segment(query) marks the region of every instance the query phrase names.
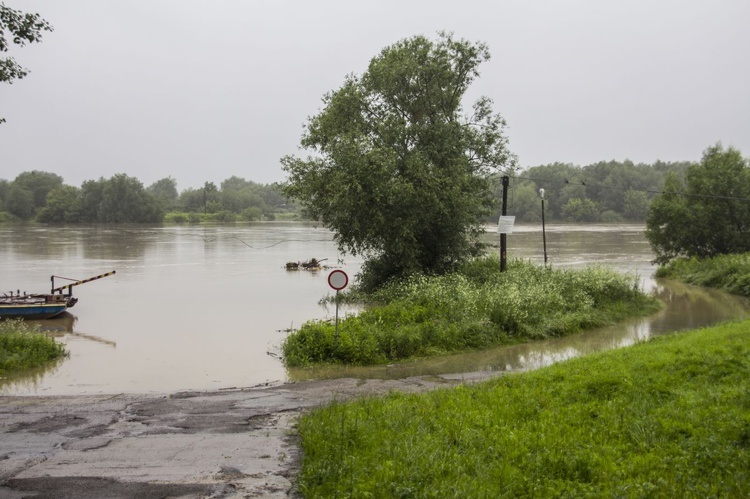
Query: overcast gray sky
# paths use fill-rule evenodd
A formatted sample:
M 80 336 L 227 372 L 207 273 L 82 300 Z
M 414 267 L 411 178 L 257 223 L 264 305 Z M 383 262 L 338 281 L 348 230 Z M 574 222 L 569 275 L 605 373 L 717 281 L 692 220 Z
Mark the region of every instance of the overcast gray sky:
M 0 178 L 11 180 L 22 171 L 41 170 L 60 174 L 68 185 L 124 172 L 148 185 L 169 175 L 176 179 L 180 190 L 237 176 L 265 184 L 285 179 L 278 158 L 296 153 L 304 122 L 320 109 L 323 94 L 340 86 L 348 73 L 361 74 L 379 50 L 401 39 L 420 34 L 435 38 L 437 30 L 453 31 L 457 37 L 487 43 L 493 58 L 480 68 L 481 76 L 471 90 L 471 100 L 486 94 L 509 123 L 510 146 L 523 168 L 557 161 L 583 165 L 610 159 L 644 162 L 700 159 L 703 149 L 719 141 L 750 155 L 750 0 L 593 0 L 399 1 L 280 0 L 274 1 L 204 0 L 3 0 L 8 7 L 39 13 L 56 28 L 38 44 L 13 49 L 7 54 L 32 71 L 25 79 L 0 86 L 0 115 L 8 120 L 0 126 Z

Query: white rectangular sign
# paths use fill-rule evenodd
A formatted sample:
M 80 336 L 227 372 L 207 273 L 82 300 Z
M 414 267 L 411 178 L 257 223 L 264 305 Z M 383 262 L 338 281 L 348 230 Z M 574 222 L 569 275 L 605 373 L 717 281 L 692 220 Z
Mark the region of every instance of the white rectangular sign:
M 500 216 L 499 219 L 497 232 L 503 234 L 511 234 L 513 231 L 513 227 L 515 219 L 515 216 Z

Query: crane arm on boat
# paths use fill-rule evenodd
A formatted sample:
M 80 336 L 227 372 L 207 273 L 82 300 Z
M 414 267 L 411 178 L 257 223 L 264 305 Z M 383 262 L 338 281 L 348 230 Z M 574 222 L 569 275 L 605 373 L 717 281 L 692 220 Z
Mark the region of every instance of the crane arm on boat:
M 72 287 L 105 277 L 115 274 L 117 272 L 114 270 L 109 272 L 82 280 L 79 280 L 70 284 L 62 286 L 55 288 L 54 283 L 55 277 L 66 279 L 68 279 L 60 276 L 51 276 L 52 286 L 51 294 L 58 292 L 62 293 L 63 290 L 68 289 L 69 293 L 72 292 Z

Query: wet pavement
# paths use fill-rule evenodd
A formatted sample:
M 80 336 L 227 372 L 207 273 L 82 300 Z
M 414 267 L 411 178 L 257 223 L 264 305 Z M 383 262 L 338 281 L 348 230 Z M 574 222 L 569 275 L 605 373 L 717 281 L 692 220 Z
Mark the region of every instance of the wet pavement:
M 422 376 L 398 380 L 341 379 L 261 386 L 208 392 L 181 392 L 168 395 L 142 395 L 0 396 L 0 498 L 158 498 L 296 497 L 295 480 L 300 460 L 295 426 L 298 416 L 305 410 L 337 400 L 344 400 L 356 396 L 384 394 L 391 391 L 416 392 L 486 379 L 496 374 L 483 372 L 474 374 Z

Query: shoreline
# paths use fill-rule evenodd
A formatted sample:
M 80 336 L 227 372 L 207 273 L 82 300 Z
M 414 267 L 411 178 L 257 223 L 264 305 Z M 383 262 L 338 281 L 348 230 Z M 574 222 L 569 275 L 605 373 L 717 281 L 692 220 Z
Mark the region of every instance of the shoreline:
M 92 498 L 115 496 L 238 497 L 260 495 L 267 497 L 296 497 L 295 480 L 299 469 L 300 455 L 295 427 L 297 418 L 302 412 L 334 401 L 398 391 L 419 392 L 485 380 L 503 374 L 499 371 L 457 374 L 417 376 L 398 380 L 359 379 L 351 378 L 260 385 L 244 388 L 152 394 L 68 395 L 0 395 L 0 443 L 0 496 L 11 498 L 33 496 L 38 499 L 63 497 Z

